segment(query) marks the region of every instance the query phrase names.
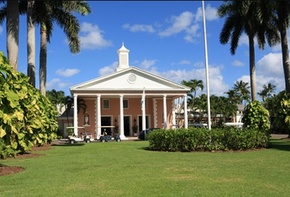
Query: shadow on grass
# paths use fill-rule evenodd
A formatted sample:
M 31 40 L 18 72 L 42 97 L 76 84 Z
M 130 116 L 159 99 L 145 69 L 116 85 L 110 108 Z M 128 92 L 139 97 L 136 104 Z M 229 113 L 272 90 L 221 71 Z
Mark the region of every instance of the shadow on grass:
M 269 147 L 270 149 L 274 149 L 286 151 L 290 151 L 290 141 L 286 141 L 281 139 L 274 139 L 270 141 Z
M 52 144 L 52 146 L 56 146 L 69 147 L 75 147 L 73 146 L 77 147 L 85 145 L 85 143 L 76 143 L 74 144 L 65 143 L 61 144 Z

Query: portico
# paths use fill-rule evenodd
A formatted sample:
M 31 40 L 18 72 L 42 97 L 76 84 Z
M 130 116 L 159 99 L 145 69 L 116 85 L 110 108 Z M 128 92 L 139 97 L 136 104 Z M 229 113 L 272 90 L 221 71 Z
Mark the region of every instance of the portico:
M 98 139 L 103 131 L 114 132 L 119 132 L 121 139 L 126 139 L 126 136 L 134 136 L 133 129 L 135 123 L 139 131 L 149 128 L 174 128 L 176 124 L 175 115 L 175 100 L 181 97 L 187 102 L 187 93 L 190 89 L 187 87 L 164 78 L 153 74 L 135 67 L 129 66 L 129 50 L 123 45 L 117 52 L 119 63 L 114 73 L 76 85 L 70 88 L 71 93 L 74 99 L 74 131 L 75 135 L 79 135 L 78 126 L 84 126 L 86 130 L 94 133 L 94 138 Z M 86 112 L 78 111 L 78 100 L 83 100 L 86 106 Z M 188 128 L 187 113 L 185 113 L 184 120 L 184 127 Z M 187 106 L 185 101 L 184 104 L 184 111 L 187 111 Z

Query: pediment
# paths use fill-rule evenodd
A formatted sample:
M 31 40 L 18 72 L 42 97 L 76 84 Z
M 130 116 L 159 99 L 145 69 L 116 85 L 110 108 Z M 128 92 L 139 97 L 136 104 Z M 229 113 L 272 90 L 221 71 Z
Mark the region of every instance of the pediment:
M 110 91 L 119 90 L 125 91 L 136 90 L 142 90 L 144 87 L 147 90 L 162 90 L 166 91 L 175 90 L 179 90 L 189 91 L 189 88 L 161 77 L 140 69 L 134 67 L 130 67 L 130 68 L 119 71 L 107 76 L 102 77 L 91 80 L 72 87 L 71 86 L 71 91 L 78 90 L 78 91 L 83 90 L 83 91 L 102 90 Z

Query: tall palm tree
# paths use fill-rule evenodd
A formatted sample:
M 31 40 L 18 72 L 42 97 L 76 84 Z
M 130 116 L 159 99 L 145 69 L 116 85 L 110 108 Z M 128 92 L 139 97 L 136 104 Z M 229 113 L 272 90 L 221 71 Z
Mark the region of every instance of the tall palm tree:
M 259 47 L 263 50 L 266 38 L 270 46 L 276 43 L 278 38 L 273 27 L 266 22 L 262 20 L 261 16 L 265 16 L 265 11 L 262 6 L 265 1 L 259 0 L 255 1 L 249 0 L 234 0 L 230 1 L 227 1 L 218 8 L 218 13 L 220 17 L 227 17 L 221 32 L 220 35 L 220 43 L 224 44 L 228 43 L 231 38 L 231 44 L 230 51 L 232 55 L 234 55 L 239 43 L 239 39 L 242 33 L 246 33 L 248 37 L 249 41 L 249 57 L 250 73 L 251 95 L 252 100 L 256 100 L 256 76 L 255 57 L 254 42 L 254 38 L 257 37 Z M 268 33 L 271 32 L 271 34 Z
M 89 5 L 84 1 L 80 1 L 50 0 L 44 0 L 42 1 L 35 1 L 34 8 L 39 12 L 35 12 L 34 19 L 36 23 L 40 24 L 40 31 L 41 35 L 40 44 L 40 66 L 39 70 L 40 86 L 40 91 L 42 95 L 46 95 L 46 86 L 47 64 L 47 42 L 50 42 L 50 38 L 52 34 L 53 27 L 54 21 L 62 28 L 66 35 L 70 49 L 71 53 L 76 53 L 80 51 L 80 43 L 78 35 L 80 28 L 79 23 L 77 19 L 73 14 L 75 12 L 85 15 L 91 12 Z
M 275 27 L 279 30 L 281 41 L 282 57 L 284 73 L 285 83 L 286 92 L 290 93 L 290 65 L 288 44 L 287 35 L 287 30 L 290 25 L 289 16 L 290 18 L 290 1 L 284 0 L 274 0 L 275 6 L 267 7 L 274 13 L 276 13 L 276 17 L 274 19 L 274 23 Z
M 32 1 L 27 1 L 27 58 L 28 62 L 27 71 L 27 76 L 29 77 L 29 81 L 32 86 L 35 87 L 35 26 L 33 20 L 33 7 L 35 2 L 31 0 Z
M 19 41 L 19 13 L 18 0 L 14 0 L 12 1 L 8 0 L 7 3 L 7 12 L 6 29 L 6 33 L 7 37 L 6 42 L 7 54 L 9 61 L 10 65 L 16 70 L 18 70 L 18 61 Z
M 18 15 L 27 13 L 27 56 L 28 62 L 27 73 L 28 77 L 30 77 L 29 81 L 35 88 L 35 29 L 34 24 L 32 18 L 32 13 L 33 9 L 34 1 L 21 0 L 20 2 L 16 1 L 13 1 L 14 4 L 15 2 L 14 9 L 16 8 L 16 2 L 18 7 Z M 6 17 L 8 21 L 8 3 L 2 7 L 0 11 L 0 22 L 1 24 Z M 9 56 L 8 54 L 8 58 L 13 59 L 18 59 L 18 53 L 17 51 L 12 55 L 16 57 L 9 57 L 10 55 Z M 9 45 L 13 44 L 13 40 L 10 44 L 10 40 L 8 45 L 8 43 L 7 44 L 7 48 L 11 48 Z M 13 14 L 17 13 L 17 12 L 12 11 L 15 13 Z M 1 1 L 4 2 L 6 1 Z
M 263 88 L 259 93 L 258 91 L 258 95 L 260 95 L 262 99 L 263 103 L 267 98 L 271 97 L 273 92 L 275 91 L 276 87 L 274 84 L 270 83 L 266 84 L 268 85 L 264 84 L 263 87 Z

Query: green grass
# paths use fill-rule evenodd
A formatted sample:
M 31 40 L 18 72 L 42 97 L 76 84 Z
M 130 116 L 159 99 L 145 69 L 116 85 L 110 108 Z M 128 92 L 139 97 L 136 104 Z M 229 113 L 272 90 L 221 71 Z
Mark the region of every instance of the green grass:
M 151 196 L 165 197 L 188 196 L 257 196 L 290 196 L 290 173 L 288 168 L 290 164 L 290 142 L 285 142 L 278 140 L 272 140 L 272 148 L 257 151 L 235 152 L 218 152 L 214 153 L 204 152 L 185 153 L 175 152 L 156 152 L 145 150 L 148 145 L 148 141 L 131 141 L 118 143 L 114 142 L 104 143 L 92 143 L 83 145 L 53 146 L 51 150 L 37 152 L 45 155 L 41 157 L 24 159 L 12 159 L 0 161 L 4 165 L 15 165 L 24 167 L 26 171 L 16 174 L 0 177 L 0 197 L 27 196 L 109 196 Z

